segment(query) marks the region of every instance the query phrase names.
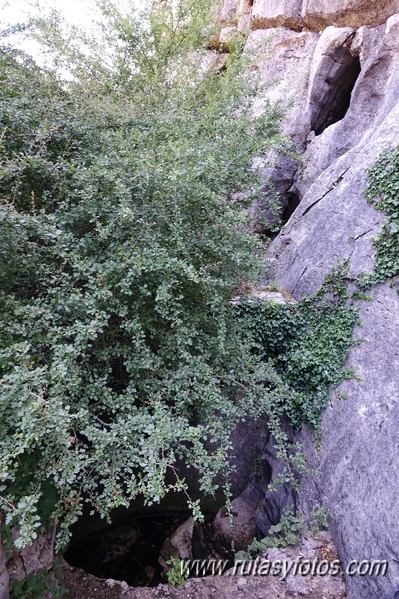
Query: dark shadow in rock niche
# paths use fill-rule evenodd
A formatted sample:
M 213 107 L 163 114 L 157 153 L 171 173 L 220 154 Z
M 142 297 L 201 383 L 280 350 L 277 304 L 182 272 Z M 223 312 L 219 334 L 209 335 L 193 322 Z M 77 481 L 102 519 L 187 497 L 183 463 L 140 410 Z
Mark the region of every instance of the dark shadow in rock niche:
M 282 216 L 282 224 L 285 225 L 293 214 L 300 203 L 300 198 L 298 194 L 294 192 L 287 192 L 286 197 L 288 201 L 288 204 L 285 209 Z
M 131 586 L 153 586 L 166 581 L 163 575 L 163 567 L 159 560 L 161 549 L 165 541 L 192 514 L 188 512 L 177 512 L 175 513 L 158 513 L 135 516 L 117 524 L 111 525 L 76 542 L 72 539 L 70 546 L 64 555 L 65 559 L 70 566 L 77 567 L 99 578 L 112 579 L 126 582 Z M 205 514 L 205 522 L 203 526 L 203 540 L 204 546 L 211 546 L 213 542 L 211 527 L 213 515 Z M 201 559 L 207 556 L 198 539 L 193 537 L 193 558 Z
M 298 169 L 298 164 L 296 159 L 288 153 L 272 158 L 271 165 L 263 169 L 262 174 L 265 181 L 262 191 L 263 196 L 253 204 L 250 210 L 250 217 L 252 221 L 253 231 L 267 239 L 274 239 L 278 234 L 282 225 L 286 223 L 299 204 L 300 200 L 296 194 L 289 190 L 293 185 Z
M 311 130 L 315 132 L 316 136 L 320 135 L 323 131 L 331 125 L 343 119 L 350 106 L 352 91 L 361 71 L 360 61 L 358 56 L 353 56 L 348 48 L 344 45 L 335 48 L 333 53 L 322 61 L 319 71 L 315 78 L 310 100 L 311 108 Z

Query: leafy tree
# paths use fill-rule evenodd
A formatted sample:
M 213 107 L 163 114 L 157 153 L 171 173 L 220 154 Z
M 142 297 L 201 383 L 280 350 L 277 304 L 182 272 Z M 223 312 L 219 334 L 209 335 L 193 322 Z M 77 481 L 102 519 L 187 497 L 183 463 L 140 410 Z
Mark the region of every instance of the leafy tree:
M 23 54 L 5 48 L 0 52 L 1 152 L 0 183 L 0 439 L 0 492 L 7 523 L 17 525 L 20 535 L 16 545 L 22 547 L 34 538 L 40 525 L 58 524 L 60 544 L 66 541 L 69 527 L 77 519 L 85 502 L 105 518 L 116 506 L 126 506 L 140 494 L 147 504 L 158 502 L 171 490 L 184 492 L 197 518 L 201 514 L 180 468 L 182 462 L 196 470 L 202 494 L 214 493 L 220 473 L 226 473 L 230 431 L 243 417 L 266 414 L 276 423 L 285 391 L 269 362 L 261 363 L 251 351 L 248 330 L 234 316 L 229 300 L 240 282 L 257 276 L 261 244 L 249 231 L 246 209 L 259 190 L 258 174 L 252 167 L 252 158 L 270 146 L 278 146 L 278 111 L 270 107 L 261 118 L 252 118 L 250 97 L 255 85 L 240 66 L 240 57 L 233 52 L 221 67 L 218 55 L 207 52 L 203 26 L 206 3 L 189 1 L 174 9 L 162 2 L 153 2 L 145 18 L 126 17 L 110 2 L 103 2 L 104 30 L 94 49 L 87 38 L 69 48 L 57 18 L 40 24 L 42 33 L 74 77 L 62 82 L 50 71 L 42 71 Z

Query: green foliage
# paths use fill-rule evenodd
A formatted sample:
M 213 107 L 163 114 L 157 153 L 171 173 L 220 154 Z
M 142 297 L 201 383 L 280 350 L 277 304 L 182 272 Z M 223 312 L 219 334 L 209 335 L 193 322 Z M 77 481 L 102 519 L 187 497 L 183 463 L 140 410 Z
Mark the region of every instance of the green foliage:
M 337 386 L 344 380 L 351 377 L 353 373 L 342 368 L 350 347 L 355 343 L 352 339 L 353 328 L 358 322 L 358 309 L 350 302 L 346 289 L 346 266 L 334 270 L 314 297 L 306 297 L 296 303 L 279 304 L 256 301 L 252 298 L 242 299 L 236 308 L 238 315 L 246 321 L 253 335 L 255 351 L 265 360 L 271 361 L 277 372 L 286 385 L 286 393 L 281 395 L 281 410 L 297 429 L 304 423 L 318 427 L 320 420 L 321 412 L 327 405 L 330 385 Z
M 248 547 L 246 551 L 237 552 L 235 556 L 235 560 L 251 560 L 264 553 L 268 548 L 277 547 L 285 547 L 297 544 L 305 529 L 304 519 L 295 515 L 291 509 L 286 509 L 283 514 L 279 523 L 270 527 L 269 534 L 261 540 L 254 539 L 252 543 Z
M 368 172 L 368 185 L 365 192 L 368 202 L 373 205 L 376 209 L 381 210 L 385 213 L 386 217 L 381 233 L 374 242 L 376 252 L 374 269 L 372 274 L 364 277 L 363 282 L 363 287 L 367 288 L 374 284 L 381 283 L 399 274 L 399 147 L 384 153 L 377 162 Z
M 0 260 L 0 494 L 6 526 L 18 528 L 17 549 L 32 542 L 41 526 L 58 525 L 58 549 L 67 542 L 70 528 L 85 508 L 104 517 L 140 496 L 147 505 L 160 502 L 168 492 L 183 492 L 196 519 L 201 518 L 200 501 L 194 498 L 180 466 L 190 468 L 202 496 L 215 492 L 222 473 L 228 491 L 230 432 L 244 417 L 267 417 L 281 457 L 288 462 L 284 480 L 292 479 L 291 463 L 304 467 L 298 448 L 290 448 L 279 421 L 287 415 L 298 428 L 302 422 L 317 425 L 329 388 L 350 374 L 341 370 L 358 314 L 347 302 L 344 273 L 332 276 L 316 296 L 288 306 L 256 304 L 251 300 L 232 307 L 230 300 L 240 282 L 255 280 L 260 269 L 261 243 L 250 231 L 246 209 L 259 196 L 260 182 L 252 160 L 269 148 L 283 148 L 278 132 L 279 111 L 269 106 L 262 117 L 253 118 L 250 95 L 256 93 L 256 79 L 245 74 L 239 47 L 232 48 L 222 71 L 214 55 L 205 69 L 207 35 L 212 31 L 203 21 L 207 4 L 186 0 L 175 13 L 168 3 L 155 3 L 145 19 L 133 19 L 110 2 L 102 2 L 104 18 L 102 34 L 97 42 L 77 31 L 70 32 L 80 43 L 72 44 L 57 17 L 40 24 L 40 32 L 75 79 L 60 83 L 52 73 L 41 71 L 25 56 L 5 49 L 0 52 Z
M 322 504 L 312 509 L 310 517 L 310 529 L 313 534 L 316 534 L 322 530 L 327 530 L 329 527 L 329 522 L 331 515 L 327 505 Z
M 67 589 L 62 584 L 62 573 L 59 561 L 55 560 L 51 571 L 44 569 L 38 571 L 34 574 L 27 575 L 24 579 L 12 581 L 10 592 L 10 599 L 42 599 L 46 594 L 50 592 L 53 599 L 60 599 L 66 595 Z
M 0 176 L 0 496 L 7 526 L 15 526 L 20 534 L 15 544 L 21 549 L 35 538 L 41 525 L 58 525 L 58 548 L 67 541 L 69 528 L 81 514 L 84 504 L 106 519 L 113 508 L 127 506 L 140 495 L 148 506 L 159 501 L 169 492 L 184 492 L 197 519 L 200 515 L 199 503 L 191 498 L 189 484 L 181 473 L 181 463 L 192 469 L 202 495 L 214 493 L 218 474 L 228 475 L 226 461 L 230 451 L 229 432 L 244 417 L 268 415 L 279 443 L 279 395 L 283 384 L 271 365 L 249 351 L 252 343 L 245 325 L 236 318 L 229 301 L 239 280 L 257 277 L 261 245 L 247 227 L 246 210 L 260 188 L 257 174 L 251 167 L 253 157 L 280 142 L 277 133 L 278 112 L 271 108 L 259 119 L 252 118 L 249 96 L 251 89 L 233 53 L 225 70 L 199 71 L 204 45 L 187 59 L 187 51 L 198 43 L 199 12 L 184 12 L 186 32 L 171 24 L 169 8 L 141 23 L 127 18 L 107 2 L 105 13 L 111 25 L 103 37 L 118 40 L 108 54 L 66 54 L 57 23 L 46 25 L 49 41 L 56 40 L 76 79 L 61 85 L 51 73 L 43 73 L 23 56 L 7 50 L 0 52 L 1 145 Z
M 214 10 L 220 2 L 215 3 L 210 0 L 185 0 L 181 2 L 166 2 L 162 0 L 143 0 L 139 3 L 134 0 L 126 0 L 123 4 L 108 0 L 96 0 L 101 15 L 93 32 L 67 24 L 60 13 L 54 9 L 46 13 L 43 6 L 39 16 L 30 20 L 32 35 L 52 53 L 49 58 L 57 69 L 65 72 L 87 88 L 94 88 L 101 93 L 110 93 L 125 96 L 147 94 L 146 105 L 155 105 L 170 92 L 175 92 L 177 82 L 187 89 L 187 82 L 196 71 L 192 66 L 201 68 L 197 53 L 202 54 L 210 37 L 216 34 L 217 28 L 214 17 Z M 195 65 L 189 65 L 193 60 Z
M 189 568 L 182 568 L 182 562 L 179 558 L 171 557 L 166 563 L 171 567 L 167 572 L 167 580 L 170 585 L 174 586 L 183 587 L 189 576 Z

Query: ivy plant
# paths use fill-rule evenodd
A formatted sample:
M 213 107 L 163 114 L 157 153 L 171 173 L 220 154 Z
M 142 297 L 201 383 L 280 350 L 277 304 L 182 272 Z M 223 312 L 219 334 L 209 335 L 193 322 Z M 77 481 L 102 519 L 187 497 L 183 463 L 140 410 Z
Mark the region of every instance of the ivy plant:
M 363 287 L 369 287 L 374 284 L 381 283 L 399 274 L 399 146 L 383 153 L 374 166 L 368 170 L 368 183 L 365 194 L 368 201 L 375 208 L 384 212 L 385 218 L 380 235 L 373 241 L 376 252 L 374 269 L 371 275 L 363 277 Z
M 274 368 L 286 385 L 287 389 L 285 396 L 281 395 L 282 411 L 297 430 L 303 423 L 319 428 L 322 410 L 327 406 L 330 386 L 336 387 L 344 380 L 352 377 L 354 373 L 343 367 L 350 347 L 356 343 L 352 338 L 354 326 L 359 322 L 358 309 L 347 291 L 347 264 L 336 267 L 326 279 L 323 285 L 314 297 L 305 297 L 297 302 L 280 303 L 257 301 L 251 297 L 243 298 L 236 306 L 237 315 L 245 320 L 251 332 L 254 343 L 254 350 L 263 360 L 271 362 Z

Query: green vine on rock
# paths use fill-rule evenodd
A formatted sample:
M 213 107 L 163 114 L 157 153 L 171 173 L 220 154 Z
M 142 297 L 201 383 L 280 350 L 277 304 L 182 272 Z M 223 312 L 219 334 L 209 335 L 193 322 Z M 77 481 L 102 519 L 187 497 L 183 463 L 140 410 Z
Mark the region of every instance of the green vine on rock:
M 352 370 L 343 368 L 350 347 L 358 343 L 352 337 L 354 326 L 359 323 L 358 311 L 347 291 L 347 264 L 334 270 L 314 297 L 306 297 L 296 303 L 281 304 L 256 300 L 250 297 L 241 300 L 236 309 L 239 315 L 245 318 L 252 332 L 255 352 L 260 352 L 264 360 L 270 360 L 286 385 L 287 392 L 283 402 L 282 411 L 297 430 L 303 424 L 309 424 L 318 429 L 322 410 L 327 406 L 330 385 L 336 387 L 354 374 Z
M 399 147 L 386 151 L 368 172 L 369 178 L 365 194 L 369 204 L 378 210 L 383 211 L 386 216 L 380 235 L 372 242 L 376 250 L 374 271 L 369 275 L 363 277 L 362 286 L 367 289 L 374 284 L 378 284 L 399 275 Z

